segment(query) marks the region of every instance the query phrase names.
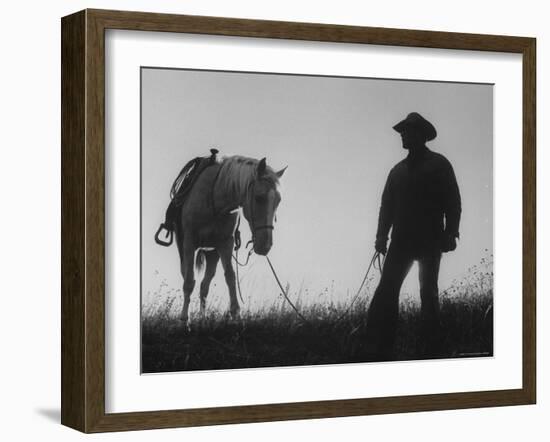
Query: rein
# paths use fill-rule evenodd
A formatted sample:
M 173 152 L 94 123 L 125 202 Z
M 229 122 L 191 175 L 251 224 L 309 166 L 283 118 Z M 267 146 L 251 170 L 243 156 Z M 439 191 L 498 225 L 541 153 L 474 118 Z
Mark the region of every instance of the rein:
M 361 283 L 352 301 L 345 311 L 335 320 L 334 327 L 350 312 L 351 308 L 359 296 L 368 278 L 371 268 L 377 268 L 382 273 L 385 258 L 382 259 L 379 252 L 375 252 L 371 259 L 368 267 Z M 312 326 L 311 322 L 306 319 L 300 312 L 291 300 L 283 287 L 271 261 L 267 255 L 266 259 L 271 270 L 284 298 L 289 304 L 300 319 L 307 325 Z
M 300 312 L 288 296 L 285 289 L 283 287 L 273 266 L 268 256 L 266 254 L 266 259 L 271 270 L 278 285 L 281 290 L 281 292 L 285 299 L 292 308 L 299 318 L 306 324 L 310 326 L 312 326 L 312 325 Z
M 369 273 L 372 268 L 377 268 L 378 263 L 378 270 L 382 273 L 385 257 L 385 255 L 383 259 L 380 257 L 380 253 L 376 251 L 373 255 L 371 259 L 368 267 L 361 283 L 358 289 L 351 302 L 345 311 L 339 316 L 335 322 L 335 326 L 348 314 L 351 308 L 359 296 L 368 278 Z

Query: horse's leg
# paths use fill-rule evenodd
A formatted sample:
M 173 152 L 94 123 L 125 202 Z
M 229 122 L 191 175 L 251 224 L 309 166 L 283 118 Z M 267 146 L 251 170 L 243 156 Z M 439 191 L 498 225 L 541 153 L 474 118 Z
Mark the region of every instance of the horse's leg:
M 216 272 L 216 268 L 219 260 L 219 254 L 215 251 L 206 252 L 206 262 L 205 273 L 202 281 L 200 287 L 200 310 L 201 316 L 204 316 L 206 305 L 206 300 L 211 282 L 214 277 Z
M 182 311 L 180 318 L 187 326 L 188 324 L 188 320 L 189 314 L 188 314 L 191 295 L 195 286 L 194 271 L 194 259 L 195 249 L 192 243 L 184 237 L 181 256 L 181 271 L 184 281 L 183 285 L 184 301 Z
M 225 280 L 229 290 L 230 302 L 230 313 L 233 318 L 238 318 L 240 309 L 237 297 L 236 288 L 236 278 L 232 263 L 232 255 L 234 244 L 232 237 L 231 239 L 227 241 L 220 247 L 218 249 L 224 271 Z

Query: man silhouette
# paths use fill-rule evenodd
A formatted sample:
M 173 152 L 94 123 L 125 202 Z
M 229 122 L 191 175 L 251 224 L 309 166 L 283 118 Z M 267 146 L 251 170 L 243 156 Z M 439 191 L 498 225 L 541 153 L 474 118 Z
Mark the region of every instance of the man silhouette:
M 382 196 L 375 246 L 376 251 L 386 256 L 381 278 L 370 305 L 367 316 L 366 344 L 372 358 L 376 360 L 392 360 L 399 310 L 399 294 L 402 284 L 414 261 L 418 261 L 419 271 L 422 325 L 421 329 L 422 355 L 426 357 L 436 356 L 440 350 L 441 334 L 439 318 L 438 275 L 442 252 L 455 251 L 461 212 L 461 198 L 453 169 L 450 163 L 443 155 L 433 152 L 426 147 L 426 142 L 434 139 L 437 134 L 433 125 L 414 111 L 392 128 L 401 135 L 403 147 L 409 154 L 390 171 Z M 392 238 L 388 251 L 386 246 L 390 229 Z

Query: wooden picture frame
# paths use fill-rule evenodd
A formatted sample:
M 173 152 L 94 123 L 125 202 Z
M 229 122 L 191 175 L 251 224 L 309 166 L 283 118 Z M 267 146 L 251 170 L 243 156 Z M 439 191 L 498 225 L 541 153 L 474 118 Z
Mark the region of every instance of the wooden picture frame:
M 535 68 L 536 42 L 533 38 L 301 23 L 99 10 L 86 10 L 62 18 L 62 341 L 62 424 L 86 432 L 98 432 L 316 418 L 527 404 L 536 403 L 536 314 L 535 303 L 536 281 L 536 73 Z M 116 29 L 316 41 L 514 53 L 522 54 L 523 74 L 523 384 L 519 389 L 322 401 L 122 413 L 105 413 L 105 163 L 105 29 Z

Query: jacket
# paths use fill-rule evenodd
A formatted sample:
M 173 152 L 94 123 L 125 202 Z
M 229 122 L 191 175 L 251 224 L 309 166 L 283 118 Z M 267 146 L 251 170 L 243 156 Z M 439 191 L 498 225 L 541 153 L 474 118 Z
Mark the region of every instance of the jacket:
M 393 167 L 389 174 L 383 192 L 378 221 L 377 241 L 386 241 L 391 227 L 392 244 L 409 247 L 415 250 L 422 250 L 428 248 L 439 247 L 444 234 L 459 237 L 459 227 L 461 212 L 461 199 L 459 189 L 453 169 L 450 163 L 443 155 L 433 152 L 425 147 L 418 151 L 410 152 L 406 158 Z

